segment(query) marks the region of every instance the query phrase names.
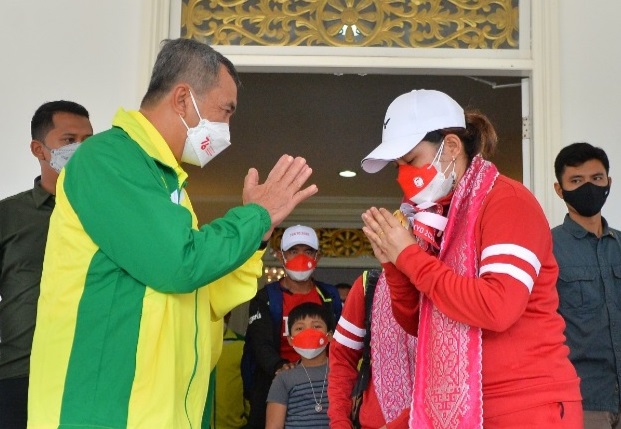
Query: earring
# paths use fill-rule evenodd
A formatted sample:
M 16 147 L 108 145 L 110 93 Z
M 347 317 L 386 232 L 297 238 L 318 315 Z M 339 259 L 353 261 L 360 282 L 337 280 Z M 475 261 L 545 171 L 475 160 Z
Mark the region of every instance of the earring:
M 456 158 L 455 156 L 452 157 L 453 167 L 453 171 L 451 175 L 452 177 L 452 189 L 454 190 L 456 186 L 456 176 L 455 172 Z

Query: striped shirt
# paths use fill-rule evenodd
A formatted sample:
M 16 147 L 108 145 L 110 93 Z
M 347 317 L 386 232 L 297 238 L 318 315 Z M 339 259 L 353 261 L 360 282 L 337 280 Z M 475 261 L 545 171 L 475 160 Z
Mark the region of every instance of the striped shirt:
M 329 421 L 327 413 L 328 406 L 327 387 L 327 363 L 319 366 L 304 368 L 300 363 L 293 369 L 280 372 L 274 379 L 268 395 L 267 402 L 279 403 L 287 406 L 287 410 L 285 422 L 285 428 L 310 428 L 314 429 L 329 428 Z M 318 403 L 322 405 L 320 411 L 316 410 Z

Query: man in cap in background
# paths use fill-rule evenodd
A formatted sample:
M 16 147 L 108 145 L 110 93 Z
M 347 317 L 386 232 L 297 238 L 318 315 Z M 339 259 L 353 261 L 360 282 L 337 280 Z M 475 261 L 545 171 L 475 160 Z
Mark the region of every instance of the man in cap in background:
M 332 285 L 317 281 L 311 276 L 320 258 L 319 243 L 316 232 L 308 226 L 297 225 L 287 228 L 283 233 L 280 249 L 276 256 L 284 268 L 286 275 L 278 280 L 265 286 L 249 303 L 249 324 L 246 334 L 246 352 L 253 355 L 256 366 L 252 375 L 252 390 L 245 393 L 250 400 L 250 411 L 249 426 L 253 428 L 264 428 L 267 395 L 273 378 L 278 372 L 293 367 L 300 357 L 287 342 L 288 335 L 287 318 L 290 310 L 301 303 L 311 302 L 323 305 L 333 312 L 337 321 L 342 310 L 341 301 L 337 289 Z

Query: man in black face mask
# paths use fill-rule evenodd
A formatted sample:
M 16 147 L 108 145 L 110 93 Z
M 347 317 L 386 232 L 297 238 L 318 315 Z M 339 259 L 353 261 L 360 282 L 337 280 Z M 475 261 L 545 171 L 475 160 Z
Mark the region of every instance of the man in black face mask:
M 562 149 L 555 160 L 555 174 L 558 182 L 554 184 L 555 191 L 567 206 L 568 211 L 563 224 L 552 229 L 555 256 L 559 266 L 559 276 L 557 285 L 560 301 L 559 312 L 566 321 L 565 333 L 570 351 L 570 359 L 574 365 L 581 380 L 585 429 L 619 428 L 621 370 L 621 253 L 620 232 L 609 227 L 600 212 L 610 191 L 609 160 L 604 151 L 587 143 L 574 143 Z

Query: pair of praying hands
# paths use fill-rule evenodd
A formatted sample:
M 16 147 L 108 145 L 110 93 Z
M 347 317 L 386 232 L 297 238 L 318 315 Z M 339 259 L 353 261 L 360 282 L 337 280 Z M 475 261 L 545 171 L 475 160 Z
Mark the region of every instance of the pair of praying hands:
M 407 247 L 416 242 L 414 238 L 408 230 L 402 226 L 401 222 L 397 219 L 386 209 L 372 207 L 362 214 L 362 219 L 364 223 L 363 231 L 369 240 L 373 249 L 375 256 L 381 264 L 389 262 L 395 263 L 400 253 Z

